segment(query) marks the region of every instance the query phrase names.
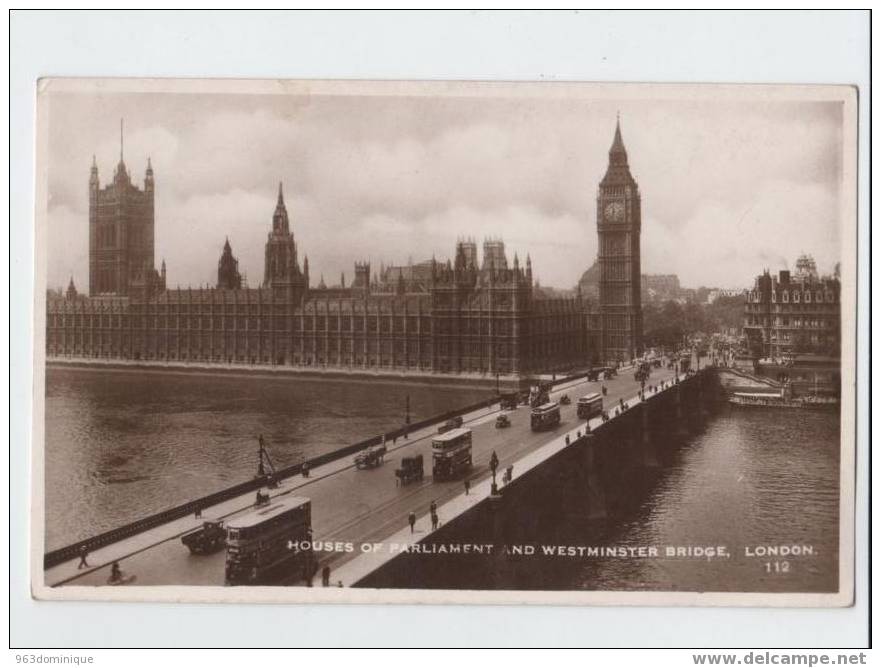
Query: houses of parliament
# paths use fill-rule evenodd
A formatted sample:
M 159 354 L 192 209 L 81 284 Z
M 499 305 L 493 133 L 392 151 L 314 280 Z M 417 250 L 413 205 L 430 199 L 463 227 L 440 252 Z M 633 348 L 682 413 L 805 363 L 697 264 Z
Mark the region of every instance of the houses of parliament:
M 61 358 L 139 361 L 145 363 L 270 365 L 319 370 L 494 376 L 522 378 L 630 358 L 640 354 L 639 196 L 628 166 L 618 127 L 598 195 L 599 262 L 601 270 L 599 305 L 580 296 L 555 297 L 538 286 L 528 254 L 522 264 L 516 252 L 510 263 L 502 239 L 485 239 L 480 259 L 474 239 L 459 239 L 451 260 L 434 260 L 388 267 L 372 273 L 368 262 L 357 262 L 349 285 L 342 276 L 339 285 L 311 284 L 308 256 L 301 257 L 292 231 L 281 184 L 266 241 L 262 285 L 246 286 L 228 238 L 219 257 L 215 288 L 168 288 L 165 262 L 157 272 L 154 254 L 154 172 L 148 160 L 142 189 L 135 185 L 121 154 L 111 183 L 102 188 L 94 158 L 89 181 L 89 296 L 80 294 L 72 280 L 64 294 L 47 293 L 47 359 Z

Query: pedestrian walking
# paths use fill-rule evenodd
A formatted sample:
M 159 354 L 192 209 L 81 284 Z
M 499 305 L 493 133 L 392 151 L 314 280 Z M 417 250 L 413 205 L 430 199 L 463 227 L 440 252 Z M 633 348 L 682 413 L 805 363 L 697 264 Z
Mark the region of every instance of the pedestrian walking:
M 202 511 L 201 506 L 197 506 L 195 510 L 195 518 L 198 519 L 202 517 Z
M 330 580 L 331 570 L 329 565 L 325 565 L 322 569 L 322 587 L 326 587 L 330 586 Z
M 436 514 L 437 512 L 437 505 L 435 500 L 432 500 L 430 504 L 430 513 L 432 514 Z
M 411 535 L 415 530 L 416 516 L 414 512 L 410 512 L 408 518 L 409 525 L 411 530 Z
M 310 469 L 309 466 L 308 461 L 304 461 L 302 465 L 301 472 L 302 470 L 302 475 L 304 478 L 308 478 L 310 473 Z
M 470 490 L 470 480 L 465 478 L 464 482 L 465 494 L 469 496 Z
M 88 549 L 84 544 L 79 550 L 80 561 L 78 565 L 78 570 L 84 568 L 88 568 L 91 566 L 87 563 Z
M 431 519 L 432 531 L 433 531 L 437 530 L 439 522 L 439 518 L 437 513 L 433 511 L 431 513 Z

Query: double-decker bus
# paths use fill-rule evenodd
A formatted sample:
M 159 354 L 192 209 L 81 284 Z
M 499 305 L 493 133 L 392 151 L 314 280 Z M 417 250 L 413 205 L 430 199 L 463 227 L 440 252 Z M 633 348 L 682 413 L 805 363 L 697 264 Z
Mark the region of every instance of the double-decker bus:
M 577 404 L 577 414 L 580 419 L 585 419 L 589 420 L 595 417 L 601 416 L 603 411 L 603 401 L 600 393 L 592 393 L 579 398 Z
M 314 557 L 311 547 L 311 500 L 303 497 L 274 498 L 269 504 L 227 522 L 227 550 L 225 574 L 226 585 L 283 584 L 310 578 L 314 570 Z
M 443 480 L 455 477 L 472 466 L 472 433 L 470 429 L 464 428 L 458 428 L 446 432 L 433 438 L 432 443 L 432 472 L 434 479 Z
M 534 408 L 531 413 L 531 430 L 536 431 L 553 427 L 560 423 L 560 411 L 559 404 L 555 402 L 549 402 Z

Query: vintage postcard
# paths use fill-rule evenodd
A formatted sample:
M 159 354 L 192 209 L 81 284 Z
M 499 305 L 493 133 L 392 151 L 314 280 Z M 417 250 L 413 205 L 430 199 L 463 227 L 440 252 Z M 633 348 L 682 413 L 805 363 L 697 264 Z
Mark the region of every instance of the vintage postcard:
M 856 254 L 856 90 L 845 86 L 750 86 L 553 83 L 43 79 L 37 89 L 35 393 L 32 518 L 32 591 L 40 599 L 278 602 L 535 603 L 539 604 L 845 606 L 853 601 Z

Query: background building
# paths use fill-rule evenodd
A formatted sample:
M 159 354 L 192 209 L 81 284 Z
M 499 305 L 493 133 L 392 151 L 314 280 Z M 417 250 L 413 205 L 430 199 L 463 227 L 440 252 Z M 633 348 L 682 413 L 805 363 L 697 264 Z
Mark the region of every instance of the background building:
M 819 277 L 813 259 L 803 255 L 797 263 L 797 271 L 794 276 L 787 270 L 780 271 L 778 276 L 773 276 L 766 270 L 755 279 L 754 287 L 747 296 L 744 318 L 744 332 L 753 356 L 764 358 L 781 358 L 798 354 L 811 353 L 834 357 L 840 357 L 840 280 L 833 276 Z

